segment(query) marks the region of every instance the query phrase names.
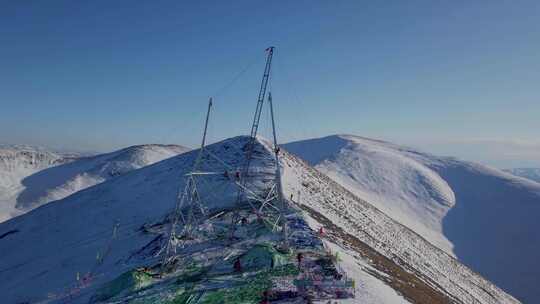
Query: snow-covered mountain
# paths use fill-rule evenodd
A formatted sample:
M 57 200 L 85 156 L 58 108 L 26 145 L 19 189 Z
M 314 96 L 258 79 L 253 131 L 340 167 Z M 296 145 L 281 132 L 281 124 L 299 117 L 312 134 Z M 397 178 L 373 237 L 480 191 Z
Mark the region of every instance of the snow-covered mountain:
M 439 157 L 386 142 L 349 135 L 338 135 L 296 142 L 285 145 L 286 149 L 301 157 L 353 193 L 369 202 L 395 220 L 410 228 L 435 245 L 492 281 L 505 290 L 527 303 L 540 302 L 540 291 L 536 286 L 540 279 L 540 235 L 536 232 L 540 226 L 537 216 L 540 212 L 540 184 L 520 178 L 492 168 L 447 157 Z
M 111 178 L 187 151 L 187 148 L 176 145 L 149 145 L 133 146 L 113 152 L 89 157 L 84 157 L 74 154 L 62 154 L 41 150 L 30 150 L 22 148 L 0 150 L 0 157 L 1 161 L 0 175 L 2 183 L 0 187 L 0 204 L 2 208 L 0 215 L 0 221 L 5 220 L 28 211 L 46 203 L 63 198 L 73 193 Z
M 232 256 L 250 256 L 242 249 L 253 239 L 234 234 L 232 244 L 212 238 L 202 248 L 196 239 L 188 239 L 195 243 L 181 250 L 195 251 L 197 257 L 217 262 L 208 267 L 195 267 L 191 264 L 179 264 L 181 275 L 148 276 L 156 266 L 155 251 L 163 238 L 179 189 L 184 189 L 185 175 L 192 167 L 199 151 L 191 151 L 142 168 L 78 192 L 0 224 L 0 293 L 5 303 L 86 303 L 90 300 L 102 303 L 124 303 L 127 299 L 157 303 L 186 303 L 187 299 L 201 299 L 205 303 L 232 303 L 232 297 L 252 295 L 252 290 L 241 289 L 246 277 L 251 278 L 249 273 L 232 272 Z M 354 300 L 335 300 L 341 303 L 519 303 L 515 299 L 409 229 L 400 224 L 296 157 L 282 150 L 281 166 L 283 189 L 288 207 L 300 213 L 314 232 L 323 226 L 324 233 L 320 234 L 329 250 L 340 253 L 336 259 L 347 275 L 356 279 Z M 202 234 L 210 222 L 243 207 L 235 204 L 236 190 L 234 176 L 218 173 L 198 189 L 210 215 L 195 230 Z M 216 155 L 221 159 L 205 158 L 204 163 L 226 164 L 233 171 L 243 163 L 248 137 L 243 136 L 225 140 L 207 147 L 210 155 Z M 264 141 L 258 140 L 254 155 L 252 185 L 262 191 L 275 167 L 271 147 Z M 305 282 L 305 278 L 293 278 L 299 266 L 284 274 L 266 271 L 259 274 L 284 275 L 271 287 L 286 290 L 296 289 L 291 283 Z M 299 236 L 304 244 L 316 242 L 313 237 Z M 268 242 L 272 245 L 272 235 L 263 233 Z M 255 282 L 259 282 L 262 276 L 254 275 Z M 285 300 L 279 303 L 299 303 Z M 285 264 L 290 257 L 284 255 Z M 247 227 L 257 222 L 247 222 Z
M 538 182 L 540 182 L 540 168 L 515 168 L 511 169 L 506 169 L 502 171 L 508 172 L 514 175 L 529 179 Z
M 24 212 L 15 208 L 17 196 L 24 189 L 20 182 L 26 177 L 32 174 L 47 168 L 72 161 L 77 158 L 80 154 L 54 152 L 44 148 L 22 145 L 0 145 L 0 222 L 1 222 Z

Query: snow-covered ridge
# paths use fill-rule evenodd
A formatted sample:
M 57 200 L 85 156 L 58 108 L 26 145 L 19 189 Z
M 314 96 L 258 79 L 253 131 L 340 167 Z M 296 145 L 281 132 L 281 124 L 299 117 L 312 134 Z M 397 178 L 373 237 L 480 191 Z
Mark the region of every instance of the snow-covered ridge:
M 85 157 L 73 154 L 50 152 L 42 148 L 29 148 L 25 146 L 10 147 L 9 149 L 0 150 L 0 173 L 2 184 L 0 184 L 0 203 L 3 209 L 0 215 L 0 220 L 5 220 L 28 211 L 46 203 L 63 198 L 73 193 L 102 182 L 110 178 L 124 174 L 128 172 L 187 151 L 187 148 L 176 145 L 162 145 L 151 144 L 128 147 L 114 152 L 92 156 Z
M 452 254 L 452 245 L 443 234 L 442 219 L 455 202 L 455 197 L 453 192 L 446 182 L 435 172 L 417 159 L 423 155 L 414 153 L 407 149 L 385 142 L 352 136 L 331 136 L 325 138 L 303 141 L 287 144 L 286 149 L 303 158 L 322 172 L 338 182 L 354 193 L 373 204 L 394 219 L 412 229 L 446 252 Z M 323 155 L 312 155 L 318 153 L 325 150 Z
M 10 145 L 2 144 L 0 147 L 0 222 L 22 213 L 22 211 L 15 208 L 15 202 L 18 194 L 24 188 L 21 184 L 22 179 L 34 173 L 47 168 L 72 161 L 79 156 L 75 153 L 62 153 L 50 151 L 44 148 L 22 145 Z
M 91 283 L 77 295 L 75 303 L 85 303 L 102 283 L 109 282 L 125 271 L 146 264 L 143 259 L 140 264 L 130 262 L 129 257 L 149 243 L 155 237 L 141 232 L 142 225 L 161 222 L 172 209 L 179 189 L 183 188 L 184 174 L 190 170 L 198 152 L 192 151 L 161 161 L 78 192 L 61 200 L 50 203 L 0 225 L 0 250 L 3 255 L 0 266 L 0 292 L 8 303 L 49 299 L 52 303 L 70 291 L 76 281 L 77 273 L 84 273 L 92 269 L 95 274 Z M 296 203 L 319 213 L 331 220 L 333 224 L 387 258 L 388 262 L 405 271 L 429 286 L 431 292 L 443 294 L 456 303 L 516 303 L 517 301 L 410 230 L 399 224 L 366 202 L 358 198 L 297 158 L 283 151 L 281 164 L 283 175 L 284 194 L 288 197 L 292 194 Z M 370 287 L 375 286 L 382 293 L 378 299 L 387 299 L 390 278 L 385 275 L 383 268 L 377 276 L 372 275 L 373 271 L 354 248 L 346 249 L 347 243 L 338 240 L 331 246 L 335 250 L 346 250 L 347 270 L 365 274 L 365 281 L 358 282 L 358 292 L 377 292 Z M 208 146 L 209 150 L 234 168 L 242 164 L 247 137 L 237 137 Z M 258 149 L 257 156 L 261 161 L 252 163 L 256 172 L 272 172 L 272 156 L 267 144 L 259 141 L 265 149 Z M 207 200 L 211 206 L 234 199 L 236 192 L 231 191 L 228 196 L 220 196 Z M 216 185 L 210 184 L 199 190 L 210 198 Z M 96 267 L 96 252 L 107 252 L 106 258 Z M 312 217 L 311 223 L 314 228 L 321 223 L 321 218 Z M 114 225 L 119 226 L 114 242 L 110 242 Z M 393 297 L 399 299 L 399 293 Z M 378 303 L 374 300 L 366 303 Z
M 316 170 L 297 160 L 295 166 L 287 162 L 296 162 L 291 155 L 285 159 L 284 172 L 284 188 L 287 193 L 296 193 L 299 197 L 299 203 L 313 210 L 347 233 L 366 244 L 408 271 L 413 272 L 428 284 L 448 295 L 454 301 L 460 303 L 517 303 L 518 301 L 501 290 L 494 285 L 471 270 L 409 229 L 396 222 L 367 202 L 359 198 Z M 345 239 L 341 239 L 342 244 L 350 243 Z
M 533 181 L 540 182 L 540 168 L 514 168 L 512 169 L 505 169 L 504 171 L 512 174 L 517 176 L 529 179 Z
M 540 292 L 533 286 L 540 278 L 540 265 L 537 260 L 540 249 L 540 237 L 535 233 L 539 226 L 534 215 L 540 213 L 540 184 L 513 176 L 499 170 L 449 157 L 439 157 L 387 142 L 349 135 L 337 135 L 323 138 L 301 141 L 284 145 L 288 150 L 303 158 L 344 187 L 375 206 L 397 221 L 412 229 L 433 244 L 454 256 L 504 289 L 526 302 L 534 302 L 540 299 Z M 318 155 L 318 151 L 325 151 L 324 156 Z
M 61 199 L 71 194 L 104 181 L 111 178 L 125 174 L 131 171 L 154 163 L 187 151 L 188 149 L 184 147 L 175 145 L 162 145 L 151 144 L 143 145 L 133 146 L 109 153 L 79 159 L 73 162 L 62 165 L 49 168 L 27 177 L 22 180 L 22 184 L 25 188 L 17 198 L 17 208 L 25 210 L 56 200 Z
M 78 155 L 74 153 L 60 153 L 51 151 L 41 147 L 36 147 L 24 145 L 10 145 L 2 144 L 0 147 L 0 172 L 11 172 L 15 175 L 22 173 L 35 171 L 72 160 L 74 158 L 78 157 Z M 5 186 L 10 183 L 5 180 L 0 180 L 0 186 Z

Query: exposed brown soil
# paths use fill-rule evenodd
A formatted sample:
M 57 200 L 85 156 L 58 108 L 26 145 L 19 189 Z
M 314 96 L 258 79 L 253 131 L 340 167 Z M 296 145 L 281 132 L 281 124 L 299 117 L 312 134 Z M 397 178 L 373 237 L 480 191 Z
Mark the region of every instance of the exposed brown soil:
M 414 303 L 436 304 L 459 303 L 458 301 L 449 297 L 440 291 L 434 288 L 423 281 L 414 273 L 408 272 L 401 266 L 381 254 L 354 236 L 346 232 L 341 228 L 330 221 L 327 217 L 305 205 L 299 206 L 312 217 L 325 226 L 325 237 L 334 243 L 339 244 L 356 252 L 374 268 L 383 273 L 389 276 L 384 276 L 374 271 L 370 271 L 370 274 L 385 282 L 404 297 L 408 300 Z

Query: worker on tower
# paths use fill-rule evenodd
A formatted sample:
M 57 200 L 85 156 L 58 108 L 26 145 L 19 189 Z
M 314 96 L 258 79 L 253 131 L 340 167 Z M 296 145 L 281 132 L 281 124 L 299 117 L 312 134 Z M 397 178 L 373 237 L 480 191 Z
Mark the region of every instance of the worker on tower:
M 263 304 L 268 304 L 270 303 L 268 298 L 269 298 L 268 294 L 270 293 L 266 290 L 264 290 L 262 296 L 262 300 L 258 303 Z
M 297 255 L 298 266 L 299 270 L 301 268 L 301 264 L 303 257 L 303 255 L 300 251 Z

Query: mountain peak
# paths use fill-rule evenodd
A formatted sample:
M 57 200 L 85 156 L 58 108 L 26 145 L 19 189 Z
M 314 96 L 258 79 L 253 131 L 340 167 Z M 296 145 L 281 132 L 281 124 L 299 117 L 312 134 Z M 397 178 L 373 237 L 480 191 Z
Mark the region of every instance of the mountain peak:
M 536 244 L 540 244 L 540 239 L 535 232 L 538 228 L 537 219 L 531 215 L 540 213 L 540 184 L 516 177 L 496 169 L 454 158 L 436 156 L 389 143 L 351 135 L 339 135 L 285 144 L 285 148 L 308 162 L 348 190 L 371 203 L 397 221 L 415 231 L 430 242 L 463 262 L 499 285 L 527 302 L 540 298 L 540 293 L 529 283 L 537 280 L 523 280 L 522 276 L 525 272 L 536 278 L 540 278 L 540 268 L 531 269 L 540 249 Z M 514 244 L 509 248 L 508 243 Z

